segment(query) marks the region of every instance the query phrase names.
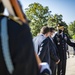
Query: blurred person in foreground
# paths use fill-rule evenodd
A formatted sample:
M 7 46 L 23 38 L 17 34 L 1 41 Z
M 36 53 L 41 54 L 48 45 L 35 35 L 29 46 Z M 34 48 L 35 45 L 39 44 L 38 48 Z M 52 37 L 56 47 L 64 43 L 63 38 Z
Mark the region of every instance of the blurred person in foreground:
M 15 8 L 13 6 L 11 0 L 7 0 L 3 1 L 5 0 L 0 0 L 0 75 L 40 75 L 39 70 L 35 56 L 34 51 L 32 40 L 32 36 L 30 32 L 30 29 L 27 22 L 25 22 L 24 18 L 23 20 L 19 17 L 17 12 L 15 11 L 17 10 L 15 10 L 17 6 L 18 3 L 19 8 L 20 7 L 18 1 L 16 0 L 17 3 L 17 4 L 15 3 L 15 0 L 13 0 L 15 5 Z M 10 16 L 3 15 L 4 9 L 8 7 L 5 7 L 5 5 L 6 5 L 10 6 L 11 5 L 13 9 L 15 15 L 11 14 L 13 13 L 11 11 Z M 9 1 L 9 3 L 7 2 Z M 8 4 L 10 3 L 10 5 Z M 7 10 L 9 10 L 8 8 Z M 18 11 L 18 8 L 17 9 Z

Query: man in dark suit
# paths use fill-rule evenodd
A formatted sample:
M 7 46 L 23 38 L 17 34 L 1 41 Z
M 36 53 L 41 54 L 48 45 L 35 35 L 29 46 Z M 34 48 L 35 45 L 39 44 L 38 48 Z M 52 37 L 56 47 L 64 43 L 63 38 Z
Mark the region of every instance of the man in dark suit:
M 20 20 L 22 19 L 15 19 L 14 20 L 15 16 L 12 16 L 12 19 L 9 15 L 8 17 L 4 15 L 1 14 L 2 13 L 4 12 L 4 7 L 2 2 L 1 1 L 1 0 L 0 1 L 0 71 L 0 75 L 39 75 L 39 71 L 36 59 L 35 57 L 33 44 L 32 39 L 32 35 L 31 35 L 29 26 L 25 23 Z M 9 59 L 7 59 L 6 60 L 7 56 L 5 57 L 4 52 L 5 54 L 4 50 L 5 52 L 8 48 L 10 54 L 11 55 L 7 57 L 10 57 L 12 59 L 7 58 Z M 13 62 L 12 63 L 12 65 L 6 63 L 6 61 L 7 60 L 11 60 L 11 62 L 9 62 L 7 61 L 9 63 Z M 9 66 L 14 66 L 11 68 L 13 68 L 11 72 L 10 73 L 11 67 Z M 17 18 L 19 18 L 18 15 Z M 5 28 L 6 30 L 6 31 L 4 30 Z M 7 36 L 4 35 L 6 34 Z M 8 53 L 7 51 L 6 54 Z M 16 14 L 17 16 L 17 13 Z
M 51 56 L 50 59 L 51 57 L 50 66 L 52 71 L 52 75 L 56 75 L 56 65 L 57 67 L 56 63 L 57 65 L 60 61 L 60 60 L 57 55 L 57 51 L 56 53 L 57 49 L 52 37 L 55 31 L 56 30 L 52 27 L 48 28 L 50 29 L 49 38 L 49 44 L 51 45 L 49 45 L 51 49 L 52 50 L 53 50 L 55 57 L 55 58 L 54 60 Z
M 57 71 L 58 74 L 56 75 L 65 75 L 66 69 L 66 57 L 67 59 L 66 54 L 66 43 L 71 46 L 74 47 L 75 47 L 75 43 L 72 43 L 69 38 L 64 32 L 64 25 L 61 23 L 59 23 L 57 28 L 58 30 L 59 31 L 55 34 L 54 39 L 54 41 L 57 47 L 58 51 L 57 53 L 59 58 L 60 58 L 60 63 L 58 65 L 58 73 Z

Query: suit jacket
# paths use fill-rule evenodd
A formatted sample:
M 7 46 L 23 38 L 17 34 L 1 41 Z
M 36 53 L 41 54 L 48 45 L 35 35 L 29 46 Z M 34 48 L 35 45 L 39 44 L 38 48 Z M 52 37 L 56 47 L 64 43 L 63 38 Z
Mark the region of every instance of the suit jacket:
M 39 71 L 35 56 L 34 51 L 34 49 L 32 41 L 32 35 L 31 35 L 29 26 L 27 24 L 23 23 L 20 21 L 15 20 L 10 18 L 11 17 L 7 17 L 3 15 L 0 15 L 0 25 L 1 23 L 1 19 L 4 17 L 8 18 L 7 19 L 7 23 L 8 33 L 9 41 L 8 39 L 9 45 L 10 53 L 12 61 L 14 66 L 14 70 L 12 75 L 39 75 Z M 1 36 L 0 37 L 0 75 L 10 75 L 6 67 L 6 65 L 3 57 L 1 41 Z M 1 24 L 0 26 L 0 31 L 1 29 Z M 1 34 L 1 30 L 0 33 Z
M 50 55 L 51 60 L 54 60 L 52 61 L 57 62 L 59 59 L 57 55 L 57 48 L 52 38 L 52 41 L 50 37 L 48 37 L 49 41 L 50 53 L 51 57 Z

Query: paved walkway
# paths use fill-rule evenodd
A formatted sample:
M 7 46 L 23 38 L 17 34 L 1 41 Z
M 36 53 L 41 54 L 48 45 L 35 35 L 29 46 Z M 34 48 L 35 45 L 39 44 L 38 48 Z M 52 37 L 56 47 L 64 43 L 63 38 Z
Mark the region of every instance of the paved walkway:
M 67 59 L 67 66 L 66 71 L 66 75 L 75 75 L 75 56 L 73 57 L 74 56 L 69 56 L 71 57 Z

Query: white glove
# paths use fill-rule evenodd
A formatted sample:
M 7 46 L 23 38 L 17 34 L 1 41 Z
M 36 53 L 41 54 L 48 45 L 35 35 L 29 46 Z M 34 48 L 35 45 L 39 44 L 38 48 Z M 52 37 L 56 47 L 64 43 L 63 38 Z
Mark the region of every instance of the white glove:
M 50 75 L 52 74 L 52 72 L 50 68 L 49 67 L 48 63 L 44 62 L 42 63 L 40 63 L 41 69 L 40 68 L 40 73 L 41 73 L 47 69 L 50 73 Z

